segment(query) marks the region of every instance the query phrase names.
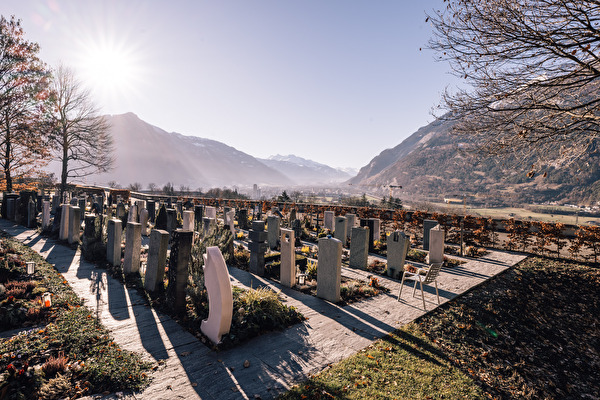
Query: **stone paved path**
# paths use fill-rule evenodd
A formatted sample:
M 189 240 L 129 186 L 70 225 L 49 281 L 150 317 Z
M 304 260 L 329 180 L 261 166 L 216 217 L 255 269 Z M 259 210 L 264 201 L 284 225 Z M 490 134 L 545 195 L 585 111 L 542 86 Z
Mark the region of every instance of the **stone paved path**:
M 421 297 L 410 297 L 410 291 L 404 291 L 401 303 L 396 300 L 400 282 L 379 276 L 380 284 L 391 289 L 390 293 L 342 307 L 279 285 L 235 268 L 230 268 L 232 284 L 249 287 L 268 286 L 279 291 L 284 302 L 299 309 L 309 320 L 280 332 L 274 332 L 257 337 L 234 349 L 218 352 L 212 351 L 170 318 L 153 310 L 135 290 L 126 288 L 103 270 L 83 260 L 78 251 L 41 236 L 36 231 L 19 226 L 5 220 L 0 220 L 0 228 L 32 248 L 46 258 L 59 271 L 105 326 L 112 331 L 116 342 L 123 348 L 141 353 L 146 360 L 161 361 L 162 366 L 154 374 L 152 384 L 142 392 L 126 396 L 133 399 L 237 399 L 272 398 L 327 366 L 352 355 L 386 334 L 424 314 Z M 498 251 L 493 251 L 484 257 L 450 269 L 443 269 L 438 280 L 440 300 L 444 303 L 521 261 L 526 256 Z M 435 289 L 426 287 L 427 311 L 436 308 Z M 365 271 L 343 268 L 342 275 L 367 280 Z M 246 360 L 250 362 L 249 368 L 243 367 Z

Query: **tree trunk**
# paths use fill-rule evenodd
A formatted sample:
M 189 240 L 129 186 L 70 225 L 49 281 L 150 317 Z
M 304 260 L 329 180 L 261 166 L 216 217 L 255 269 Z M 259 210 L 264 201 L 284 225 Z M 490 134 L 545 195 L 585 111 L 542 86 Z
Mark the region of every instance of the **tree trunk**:
M 4 163 L 4 170 L 6 182 L 6 191 L 11 193 L 13 189 L 13 185 L 11 173 L 11 164 L 10 166 L 11 158 L 11 150 L 12 152 L 11 144 L 10 127 L 8 121 L 8 117 L 6 117 L 6 145 L 4 157 L 5 158 Z
M 60 198 L 62 202 L 67 186 L 68 172 L 68 143 L 67 141 L 68 137 L 66 133 L 67 132 L 63 132 L 63 136 L 62 149 L 63 150 L 62 161 L 61 181 L 60 190 Z

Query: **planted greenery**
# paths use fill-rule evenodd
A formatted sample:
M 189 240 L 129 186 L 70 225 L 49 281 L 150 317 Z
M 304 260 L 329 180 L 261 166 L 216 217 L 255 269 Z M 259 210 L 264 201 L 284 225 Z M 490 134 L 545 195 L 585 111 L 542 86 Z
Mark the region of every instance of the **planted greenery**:
M 91 311 L 85 307 L 60 274 L 39 255 L 18 242 L 3 238 L 1 244 L 5 259 L 0 265 L 0 278 L 5 282 L 24 282 L 17 285 L 12 284 L 6 285 L 12 288 L 27 289 L 0 294 L 2 302 L 13 296 L 11 305 L 19 304 L 21 308 L 27 309 L 27 317 L 35 316 L 10 327 L 26 327 L 20 333 L 5 339 L 0 339 L 0 393 L 2 398 L 11 399 L 39 398 L 43 399 L 76 398 L 87 394 L 107 391 L 140 390 L 149 383 L 148 372 L 152 365 L 142 361 L 137 354 L 122 350 L 112 340 L 108 331 L 100 325 Z M 31 260 L 36 262 L 36 272 L 32 278 L 25 274 L 24 262 Z M 40 296 L 45 291 L 52 292 L 51 307 L 42 307 Z

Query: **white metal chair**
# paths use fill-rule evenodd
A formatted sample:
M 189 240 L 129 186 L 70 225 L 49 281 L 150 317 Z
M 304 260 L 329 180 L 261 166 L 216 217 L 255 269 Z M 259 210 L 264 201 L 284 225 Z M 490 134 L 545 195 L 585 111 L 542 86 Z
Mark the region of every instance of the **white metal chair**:
M 413 297 L 416 291 L 417 282 L 419 283 L 422 294 L 423 306 L 426 311 L 426 308 L 424 296 L 423 285 L 431 285 L 431 283 L 434 283 L 436 291 L 437 301 L 439 305 L 440 303 L 439 294 L 437 284 L 437 279 L 443 263 L 433 263 L 427 268 L 418 268 L 416 272 L 404 272 L 399 293 L 397 300 L 400 301 L 401 295 L 405 280 L 414 280 Z

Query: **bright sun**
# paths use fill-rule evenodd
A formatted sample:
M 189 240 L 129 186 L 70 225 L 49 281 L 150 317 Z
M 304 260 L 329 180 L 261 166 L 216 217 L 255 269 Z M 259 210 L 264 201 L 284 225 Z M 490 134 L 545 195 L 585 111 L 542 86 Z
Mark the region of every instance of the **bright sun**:
M 116 102 L 122 101 L 124 97 L 130 97 L 136 89 L 136 83 L 139 79 L 139 64 L 132 49 L 118 43 L 105 41 L 101 43 L 87 43 L 80 54 L 77 69 L 84 84 L 90 88 L 101 106 L 110 108 Z

